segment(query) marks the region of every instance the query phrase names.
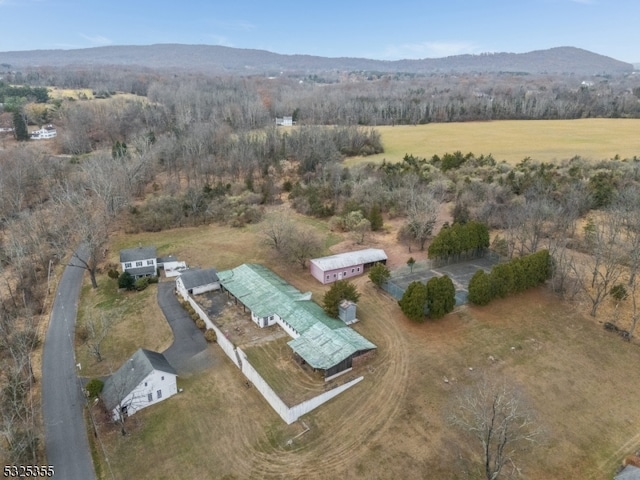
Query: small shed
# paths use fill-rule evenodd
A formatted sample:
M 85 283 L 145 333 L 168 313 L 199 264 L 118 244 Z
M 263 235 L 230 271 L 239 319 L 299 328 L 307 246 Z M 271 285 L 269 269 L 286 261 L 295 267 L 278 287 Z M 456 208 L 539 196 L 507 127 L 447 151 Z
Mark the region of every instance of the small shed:
M 310 274 L 323 284 L 333 283 L 335 281 L 357 276 L 362 274 L 376 263 L 386 264 L 387 256 L 384 250 L 371 248 L 357 251 L 343 253 L 325 257 L 310 260 Z
M 356 313 L 356 304 L 350 300 L 344 299 L 339 303 L 338 307 L 338 311 L 339 317 L 345 324 L 350 325 L 357 322 Z
M 141 348 L 131 357 L 115 372 L 105 382 L 101 397 L 107 410 L 111 412 L 112 417 L 115 421 L 122 415 L 129 416 L 142 409 L 166 399 L 177 393 L 177 373 L 165 358 L 163 354 Z
M 179 292 L 195 295 L 220 289 L 220 281 L 218 277 L 216 269 L 211 268 L 209 269 L 189 269 L 182 272 L 176 281 L 176 287 Z

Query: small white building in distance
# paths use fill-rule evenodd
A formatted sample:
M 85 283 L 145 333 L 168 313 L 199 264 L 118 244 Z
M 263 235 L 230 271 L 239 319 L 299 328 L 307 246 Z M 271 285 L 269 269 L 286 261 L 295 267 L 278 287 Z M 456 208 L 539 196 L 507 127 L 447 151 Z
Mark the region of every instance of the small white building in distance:
M 57 135 L 56 129 L 53 125 L 49 124 L 49 125 L 41 127 L 41 129 L 34 131 L 30 134 L 30 138 L 34 140 L 45 139 L 55 138 Z
M 292 116 L 286 116 L 282 117 L 277 117 L 276 120 L 276 126 L 291 126 L 293 125 L 293 121 Z

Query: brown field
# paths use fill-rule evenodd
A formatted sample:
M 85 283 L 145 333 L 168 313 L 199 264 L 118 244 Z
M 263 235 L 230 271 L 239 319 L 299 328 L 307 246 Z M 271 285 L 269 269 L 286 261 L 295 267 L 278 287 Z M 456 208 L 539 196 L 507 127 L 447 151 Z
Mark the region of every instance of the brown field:
M 618 155 L 622 158 L 632 158 L 640 155 L 640 119 L 579 119 L 573 120 L 502 121 L 453 123 L 436 123 L 414 126 L 380 126 L 374 128 L 380 132 L 385 152 L 377 155 L 348 159 L 345 164 L 352 165 L 365 161 L 380 162 L 384 159 L 393 162 L 401 161 L 406 153 L 429 159 L 435 154 L 439 155 L 460 151 L 465 154 L 472 151 L 475 155 L 490 154 L 497 160 L 515 164 L 528 157 L 538 161 L 555 162 L 569 159 L 577 155 L 590 160 L 610 159 Z
M 178 381 L 184 392 L 131 418 L 131 434 L 124 437 L 104 423 L 100 428 L 100 437 L 109 462 L 99 462 L 100 477 L 121 479 L 140 478 L 172 479 L 177 478 L 349 478 L 376 479 L 399 478 L 467 478 L 462 460 L 473 452 L 446 423 L 448 407 L 459 390 L 485 372 L 519 386 L 536 412 L 545 432 L 543 444 L 519 462 L 524 477 L 532 479 L 567 478 L 609 479 L 622 458 L 640 446 L 640 415 L 634 400 L 640 393 L 640 384 L 635 366 L 640 362 L 640 347 L 605 331 L 599 323 L 582 313 L 583 309 L 561 302 L 541 288 L 482 307 L 462 307 L 441 320 L 414 325 L 404 317 L 393 299 L 374 288 L 365 276 L 355 280 L 361 293 L 356 330 L 378 345 L 378 356 L 361 368 L 365 380 L 341 395 L 288 427 L 254 388 L 247 388 L 244 377 L 214 344 L 209 347 L 216 360 L 214 368 Z M 301 290 L 311 290 L 317 302 L 327 287 L 318 284 L 305 269 L 279 264 L 259 240 L 256 226 L 238 229 L 212 226 L 114 238 L 110 255 L 127 246 L 154 243 L 162 254 L 172 253 L 190 263 L 222 269 L 250 261 L 264 263 Z M 394 236 L 391 232 L 371 237 L 370 245 L 383 246 Z M 396 266 L 404 261 L 405 251 L 390 249 Z M 306 425 L 311 429 L 287 446 L 287 441 L 304 431 Z M 332 248 L 343 250 L 351 246 L 345 242 Z M 322 232 L 327 230 L 320 222 L 314 225 Z

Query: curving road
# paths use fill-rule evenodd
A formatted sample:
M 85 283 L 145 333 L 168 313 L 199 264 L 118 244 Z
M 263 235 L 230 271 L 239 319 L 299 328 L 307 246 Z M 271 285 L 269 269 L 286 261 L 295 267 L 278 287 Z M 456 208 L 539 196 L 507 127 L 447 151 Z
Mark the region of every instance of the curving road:
M 42 391 L 43 417 L 45 429 L 45 445 L 48 464 L 55 468 L 55 477 L 67 480 L 89 480 L 96 479 L 90 452 L 83 412 L 85 402 L 77 375 L 74 348 L 74 334 L 79 294 L 85 269 L 74 267 L 72 258 L 70 265 L 66 267 L 60 280 L 53 306 L 44 346 L 42 372 Z

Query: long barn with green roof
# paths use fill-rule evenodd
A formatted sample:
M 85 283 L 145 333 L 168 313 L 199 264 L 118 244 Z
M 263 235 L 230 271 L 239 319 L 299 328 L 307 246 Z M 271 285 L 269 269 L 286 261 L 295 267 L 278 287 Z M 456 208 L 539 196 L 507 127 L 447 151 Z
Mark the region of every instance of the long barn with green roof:
M 352 369 L 354 359 L 378 348 L 343 322 L 329 317 L 320 306 L 311 300 L 311 293 L 302 293 L 266 267 L 256 264 L 243 264 L 233 269 L 217 273 L 222 287 L 243 306 L 250 311 L 252 320 L 261 328 L 277 324 L 294 339 L 287 343 L 292 349 L 297 360 L 308 365 L 315 370 L 324 372 L 325 380 Z

